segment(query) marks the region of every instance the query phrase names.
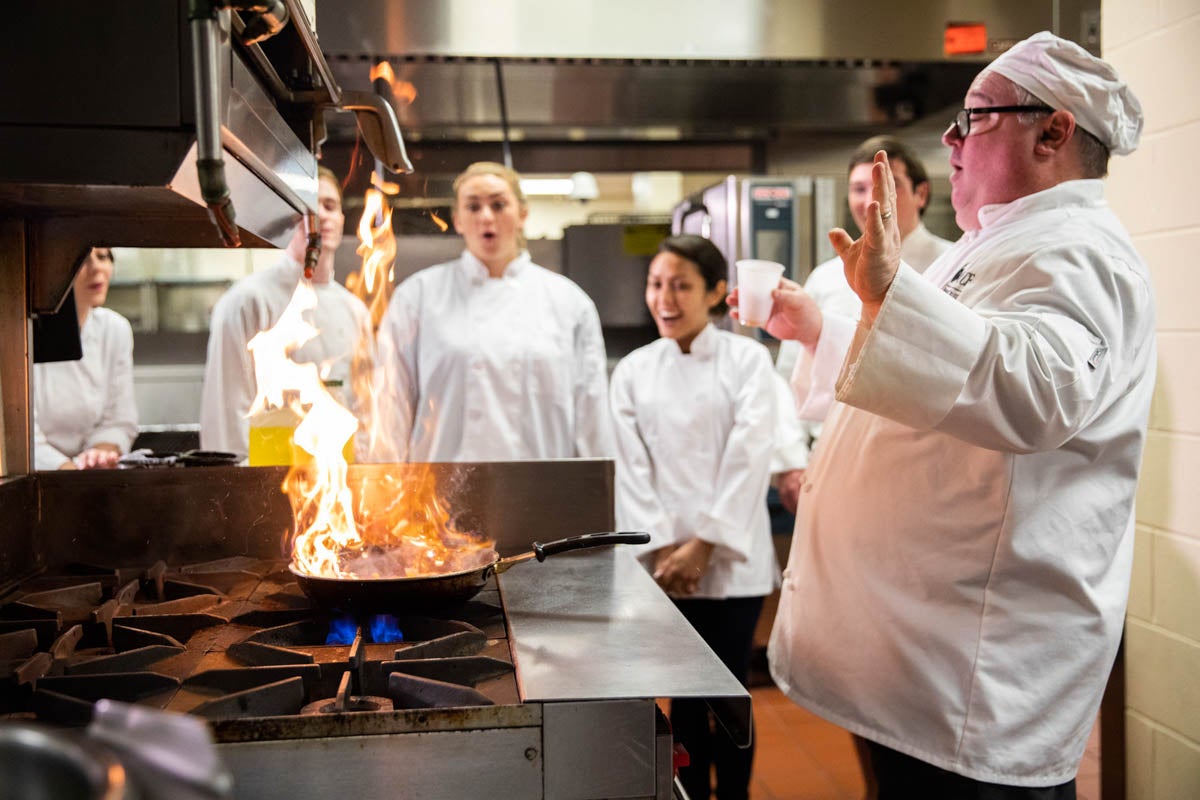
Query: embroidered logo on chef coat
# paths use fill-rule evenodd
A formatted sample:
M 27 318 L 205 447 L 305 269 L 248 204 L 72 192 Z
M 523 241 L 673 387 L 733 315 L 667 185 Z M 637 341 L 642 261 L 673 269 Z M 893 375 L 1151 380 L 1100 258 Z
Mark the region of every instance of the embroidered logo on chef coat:
M 1088 334 L 1094 349 L 1087 361 L 1088 367 L 1093 371 L 1099 368 L 1107 354 L 1109 349 L 1107 345 L 1101 337 L 1093 333 Z
M 975 278 L 975 274 L 971 272 L 964 266 L 959 269 L 943 288 L 943 291 L 955 299 L 959 298 L 961 294 L 965 289 Z

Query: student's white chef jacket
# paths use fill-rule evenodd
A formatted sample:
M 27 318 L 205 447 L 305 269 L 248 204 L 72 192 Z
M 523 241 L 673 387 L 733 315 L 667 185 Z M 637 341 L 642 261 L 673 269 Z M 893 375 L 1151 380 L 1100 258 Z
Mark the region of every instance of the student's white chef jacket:
M 571 280 L 532 263 L 526 251 L 508 264 L 501 278 L 490 278 L 486 267 L 466 250 L 458 260 L 420 270 L 396 288 L 378 332 L 377 411 L 383 421 L 383 433 L 372 454 L 372 460 L 458 462 L 612 456 L 612 440 L 607 398 L 607 364 L 598 313 L 592 300 Z
M 83 356 L 80 360 L 34 364 L 33 372 L 35 443 L 34 469 L 55 470 L 85 450 L 99 443 L 112 443 L 126 453 L 139 432 L 132 369 L 133 336 L 130 323 L 117 312 L 101 307 L 91 309 L 80 332 Z
M 701 580 L 694 598 L 761 597 L 777 588 L 779 571 L 772 542 L 766 500 L 773 452 L 780 429 L 795 425 L 793 409 L 782 404 L 768 350 L 756 340 L 708 325 L 692 342 L 689 355 L 682 352 L 674 338 L 661 338 L 628 354 L 613 370 L 611 396 L 617 444 L 616 513 L 618 529 L 648 531 L 652 538 L 644 550 L 646 559 L 658 548 L 699 538 L 716 545 L 707 574 Z
M 922 276 L 903 264 L 872 326 L 824 331 L 817 349 L 849 346 L 821 443 L 800 495 L 797 524 L 770 646 L 771 673 L 788 696 L 851 731 L 932 764 L 982 781 L 1048 787 L 1075 777 L 1123 628 L 1133 548 L 1134 497 L 1155 372 L 1154 309 L 1148 271 L 1104 199 L 1100 180 L 1074 181 L 980 212 L 981 230 L 967 234 Z
M 255 335 L 274 326 L 287 307 L 303 275 L 303 266 L 284 253 L 278 262 L 237 282 L 219 299 L 213 310 L 201 402 L 201 445 L 204 449 L 248 454 L 249 422 L 247 415 L 257 392 L 253 358 L 246 346 Z M 363 302 L 339 283 L 313 283 L 318 305 L 306 317 L 320 333 L 291 354 L 293 362 L 318 364 L 327 383 L 341 382 L 340 390 L 330 389 L 339 400 L 354 412 L 351 366 L 360 347 L 370 362 L 372 347 L 369 312 Z

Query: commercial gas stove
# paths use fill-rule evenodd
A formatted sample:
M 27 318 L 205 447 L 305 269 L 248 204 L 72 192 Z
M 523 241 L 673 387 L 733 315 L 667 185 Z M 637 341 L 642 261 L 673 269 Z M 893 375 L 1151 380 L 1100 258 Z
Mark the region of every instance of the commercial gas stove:
M 211 468 L 23 478 L 35 485 L 0 484 L 0 512 L 27 510 L 28 534 L 4 549 L 8 581 L 0 592 L 0 718 L 65 726 L 87 724 L 94 701 L 106 697 L 206 719 L 240 798 L 418 797 L 622 798 L 671 797 L 673 742 L 655 698 L 708 697 L 735 738 L 750 741 L 750 699 L 638 564 L 632 546 L 583 551 L 514 567 L 465 603 L 358 618 L 316 608 L 300 591 L 279 553 L 289 511 L 278 489 L 282 470 Z M 484 525 L 503 554 L 521 551 L 532 541 L 612 528 L 610 461 L 563 461 L 439 466 L 462 525 Z M 14 571 L 11 556 L 25 551 L 26 569 Z

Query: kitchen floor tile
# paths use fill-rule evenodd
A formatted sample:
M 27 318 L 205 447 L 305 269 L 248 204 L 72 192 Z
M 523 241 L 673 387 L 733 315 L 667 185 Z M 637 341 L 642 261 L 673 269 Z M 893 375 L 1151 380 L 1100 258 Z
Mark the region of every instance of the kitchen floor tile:
M 750 800 L 861 800 L 866 789 L 851 736 L 847 731 L 794 704 L 773 685 L 751 688 L 757 741 L 750 791 Z M 1078 800 L 1100 800 L 1099 783 L 1099 738 L 1097 721 L 1077 778 Z
M 863 796 L 864 785 L 851 738 L 847 732 L 788 700 L 775 686 L 751 688 L 757 737 L 754 771 L 751 782 L 750 800 L 858 800 Z

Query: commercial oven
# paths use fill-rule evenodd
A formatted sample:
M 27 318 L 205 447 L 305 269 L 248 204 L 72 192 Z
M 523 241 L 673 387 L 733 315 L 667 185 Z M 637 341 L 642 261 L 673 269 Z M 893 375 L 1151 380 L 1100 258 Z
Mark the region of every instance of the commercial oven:
M 764 259 L 784 264 L 786 276 L 802 283 L 814 266 L 835 255 L 824 234 L 838 223 L 844 203 L 838 196 L 838 181 L 827 177 L 738 177 L 731 174 L 721 181 L 694 193 L 676 206 L 672 213 L 672 234 L 691 233 L 708 237 L 719 247 L 729 262 L 729 287 L 736 287 L 735 261 L 745 258 Z

